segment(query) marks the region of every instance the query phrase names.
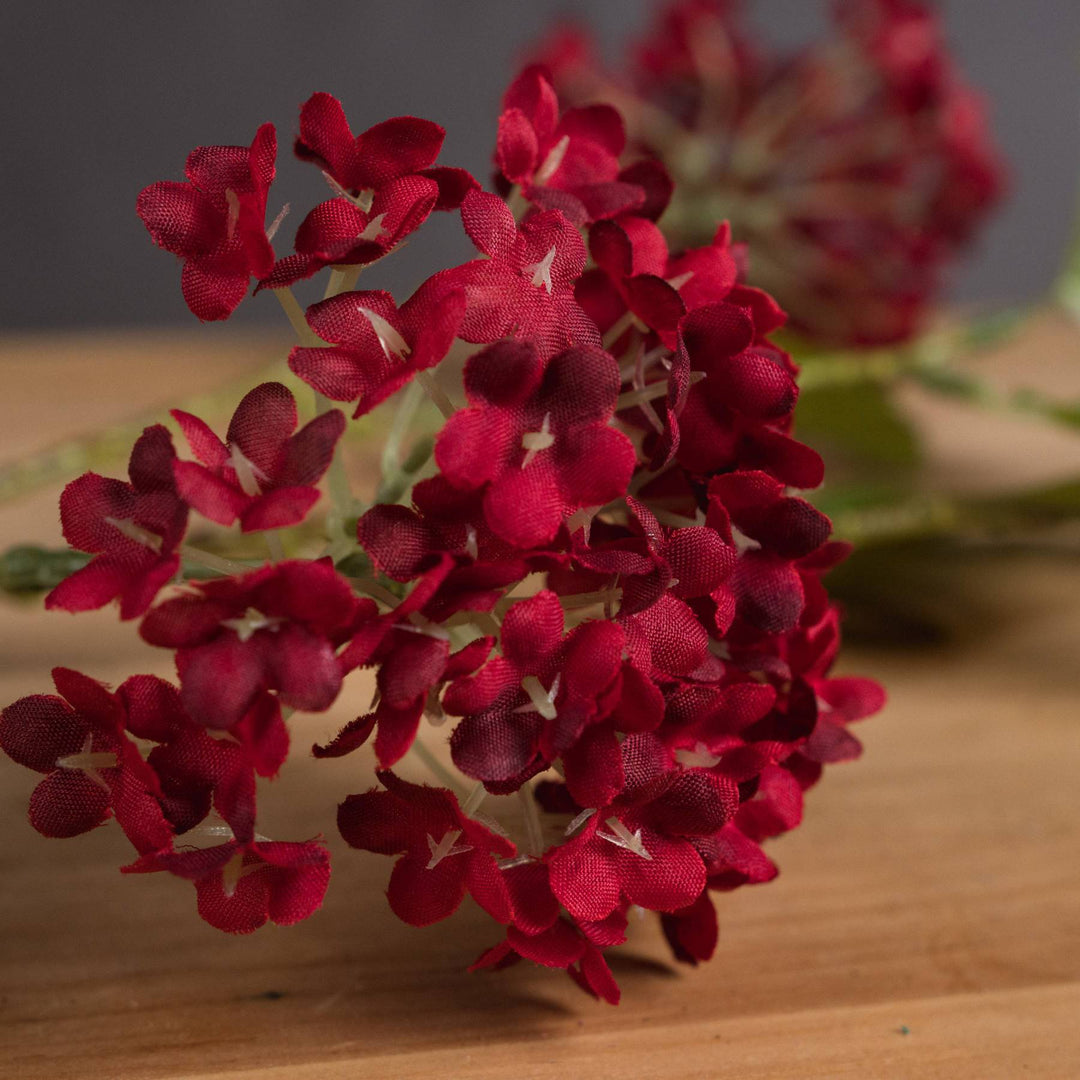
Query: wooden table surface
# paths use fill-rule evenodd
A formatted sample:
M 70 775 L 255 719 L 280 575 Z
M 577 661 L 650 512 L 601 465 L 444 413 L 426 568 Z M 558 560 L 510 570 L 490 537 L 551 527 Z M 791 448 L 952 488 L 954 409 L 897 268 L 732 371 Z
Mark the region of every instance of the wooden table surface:
M 624 997 L 619 1009 L 592 1003 L 561 974 L 524 965 L 502 974 L 468 975 L 463 968 L 499 935 L 474 906 L 433 929 L 414 930 L 394 920 L 383 898 L 390 860 L 350 851 L 333 834 L 333 808 L 344 794 L 367 787 L 372 763 L 364 754 L 335 762 L 295 761 L 263 796 L 265 833 L 286 840 L 328 832 L 335 872 L 324 909 L 301 926 L 229 938 L 197 920 L 191 886 L 165 875 L 122 877 L 115 870 L 130 850 L 113 826 L 67 842 L 40 839 L 24 819 L 34 775 L 0 760 L 0 1076 L 13 1080 L 168 1077 L 295 1080 L 416 1077 L 991 1078 L 1080 1077 L 1080 568 L 1074 560 L 994 558 L 973 567 L 994 613 L 966 643 L 928 652 L 848 652 L 843 667 L 879 677 L 892 695 L 887 712 L 861 726 L 867 753 L 859 763 L 834 767 L 809 798 L 804 826 L 771 847 L 782 876 L 769 886 L 718 896 L 722 937 L 715 961 L 696 970 L 673 966 L 654 920 L 641 922 L 612 960 Z M 0 464 L 67 436 L 256 369 L 263 341 L 210 329 L 182 335 L 93 335 L 0 340 Z M 168 674 L 166 655 L 146 647 L 109 612 L 73 617 L 8 602 L 0 605 L 0 702 L 48 689 L 48 668 L 61 662 L 113 683 L 138 670 Z M 928 409 L 945 475 L 962 475 L 965 456 L 978 479 L 995 455 L 1023 473 L 1079 470 L 1080 442 L 1027 427 L 1010 423 L 962 446 L 949 434 L 981 422 L 961 409 L 943 420 Z M 57 541 L 55 489 L 0 508 L 0 547 L 22 539 Z M 297 746 L 330 733 L 371 690 L 359 684 L 328 714 L 294 724 Z M 1057 342 L 1052 361 L 1080 366 L 1080 342 L 1044 325 L 1034 331 Z

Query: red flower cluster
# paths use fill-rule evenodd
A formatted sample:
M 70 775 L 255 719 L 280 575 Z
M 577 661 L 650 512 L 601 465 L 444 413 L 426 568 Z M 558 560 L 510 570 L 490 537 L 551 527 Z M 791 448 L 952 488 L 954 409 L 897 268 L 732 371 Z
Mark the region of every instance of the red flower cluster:
M 677 193 L 663 225 L 677 242 L 701 242 L 721 216 L 731 220 L 736 239 L 748 244 L 750 280 L 776 295 L 800 330 L 831 344 L 864 345 L 899 341 L 916 332 L 927 305 L 940 291 L 942 273 L 1003 193 L 1004 170 L 991 141 L 979 97 L 963 79 L 947 49 L 937 14 L 922 0 L 841 0 L 833 5 L 833 35 L 793 53 L 779 53 L 756 38 L 737 0 L 675 0 L 665 5 L 621 72 L 606 72 L 581 31 L 562 30 L 537 51 L 564 97 L 590 109 L 612 101 L 626 116 L 632 152 L 622 160 L 662 158 L 677 181 Z
M 432 167 L 443 133 L 429 122 L 399 117 L 353 138 L 336 100 L 317 94 L 302 109 L 297 154 L 322 166 L 339 194 L 300 225 L 295 251 L 270 268 L 262 219 L 270 168 L 257 152 L 273 142 L 264 128 L 253 150 L 203 148 L 189 159 L 189 185 L 154 185 L 138 202 L 155 238 L 185 256 L 185 296 L 203 318 L 228 314 L 253 275 L 268 288 L 332 265 L 331 296 L 310 308 L 289 366 L 316 390 L 321 412 L 301 428 L 294 396 L 278 382 L 259 385 L 240 402 L 223 440 L 189 412 L 172 412 L 197 461 L 178 460 L 167 430 L 151 426 L 133 448 L 128 483 L 88 474 L 69 485 L 60 501 L 65 536 L 95 559 L 50 594 L 48 605 L 79 612 L 119 598 L 122 618 L 140 617 L 143 640 L 174 652 L 178 684 L 134 675 L 113 693 L 85 676 L 57 667 L 57 695 L 25 697 L 2 712 L 0 748 L 43 776 L 31 799 L 30 822 L 46 836 L 73 836 L 114 817 L 136 848 L 128 872 L 167 872 L 194 882 L 200 915 L 231 933 L 305 918 L 319 907 L 330 873 L 321 842 L 271 842 L 256 831 L 256 776 L 274 778 L 288 757 L 291 711 L 325 712 L 357 668 L 375 669 L 375 701 L 313 756 L 346 756 L 373 738 L 381 787 L 349 796 L 338 809 L 338 829 L 351 846 L 396 857 L 387 894 L 394 913 L 418 927 L 449 917 L 468 894 L 505 930 L 474 967 L 503 968 L 521 959 L 564 970 L 592 996 L 619 1000 L 604 951 L 625 941 L 630 908 L 657 911 L 676 958 L 694 964 L 711 956 L 718 935 L 711 893 L 771 879 L 777 871 L 760 844 L 801 821 L 804 794 L 828 764 L 858 755 L 848 725 L 881 707 L 882 692 L 869 680 L 831 677 L 840 624 L 821 577 L 846 554 L 822 513 L 790 490 L 820 483 L 822 460 L 791 435 L 798 371 L 770 336 L 785 318 L 769 295 L 743 284 L 726 224 L 705 245 L 672 252 L 656 222 L 673 190 L 661 164 L 621 169 L 622 119 L 609 107 L 561 110 L 549 79 L 531 68 L 508 91 L 495 153 L 510 199 L 479 191 L 467 173 Z M 448 417 L 407 493 L 360 513 L 354 542 L 338 533 L 354 509 L 342 474 L 330 484 L 336 502 L 325 554 L 309 549 L 311 530 L 279 535 L 311 514 L 347 421 L 325 396 L 368 410 L 416 380 Z M 347 291 L 348 270 L 385 253 L 434 209 L 455 207 L 484 258 L 438 272 L 399 307 L 385 291 Z M 266 534 L 272 562 L 252 567 L 182 543 L 191 509 L 220 527 Z M 478 345 L 455 389 L 431 376 L 457 338 Z M 453 774 L 418 741 L 424 718 L 448 726 Z M 392 771 L 413 747 L 441 781 L 437 787 L 408 782 Z M 186 574 L 194 563 L 217 578 Z

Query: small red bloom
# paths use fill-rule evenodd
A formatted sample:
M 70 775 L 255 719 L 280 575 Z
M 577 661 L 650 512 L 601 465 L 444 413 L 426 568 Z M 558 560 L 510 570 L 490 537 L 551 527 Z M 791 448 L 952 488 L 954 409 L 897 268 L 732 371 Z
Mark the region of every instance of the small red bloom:
M 615 688 L 622 661 L 623 634 L 615 624 L 598 620 L 584 623 L 564 638 L 562 607 L 554 593 L 545 590 L 511 607 L 501 626 L 501 653 L 474 676 L 451 684 L 444 695 L 443 706 L 448 713 L 465 716 L 450 739 L 454 762 L 466 775 L 495 784 L 535 772 L 573 746 L 586 726 L 610 712 L 605 693 Z
M 383 257 L 423 223 L 433 210 L 457 210 L 467 193 L 479 186 L 464 169 L 431 167 L 440 150 L 446 132 L 437 124 L 413 117 L 398 117 L 381 122 L 358 136 L 352 134 L 340 102 L 327 93 L 316 93 L 301 107 L 300 136 L 293 146 L 298 157 L 320 164 L 327 179 L 342 196 L 316 206 L 299 226 L 295 242 L 296 254 L 281 259 L 259 287 L 280 288 L 330 265 L 362 265 Z
M 529 67 L 511 84 L 504 97 L 496 147 L 496 163 L 505 180 L 520 185 L 524 196 L 541 207 L 559 209 L 575 224 L 613 216 L 643 205 L 646 193 L 638 185 L 621 180 L 619 158 L 626 141 L 621 115 L 609 105 L 595 105 L 569 110 L 560 120 L 557 96 L 546 74 L 538 67 Z
M 265 230 L 266 196 L 275 174 L 276 135 L 272 124 L 261 125 L 250 148 L 235 146 L 199 147 L 188 156 L 186 167 L 187 183 L 162 181 L 145 188 L 139 195 L 136 209 L 156 244 L 183 258 L 182 290 L 189 309 L 201 320 L 227 319 L 245 296 L 251 276 L 262 279 L 273 266 L 273 251 Z
M 59 695 L 34 695 L 17 700 L 0 714 L 0 748 L 19 764 L 46 775 L 30 795 L 29 818 L 35 830 L 48 837 L 69 837 L 84 833 L 103 823 L 112 814 L 140 854 L 155 851 L 170 844 L 173 833 L 157 799 L 160 793 L 156 777 L 124 730 L 126 716 L 122 702 L 101 684 L 73 670 L 57 667 L 51 672 Z
M 162 425 L 146 428 L 133 447 L 129 463 L 129 483 L 88 473 L 67 485 L 59 503 L 64 537 L 74 549 L 97 553 L 93 561 L 64 580 L 46 596 L 45 606 L 76 612 L 99 608 L 118 597 L 122 619 L 139 617 L 152 602 L 159 589 L 175 575 L 181 562 L 177 550 L 187 528 L 188 508 L 177 492 L 173 472 L 176 457 L 170 434 Z
M 364 743 L 377 726 L 375 752 L 381 767 L 389 768 L 405 755 L 414 741 L 425 705 L 438 709 L 438 690 L 447 682 L 470 674 L 484 662 L 494 645 L 494 638 L 480 638 L 454 653 L 450 652 L 449 636 L 433 624 L 429 627 L 402 621 L 389 631 L 372 657 L 371 662 L 380 664 L 377 680 L 380 701 L 374 711 L 351 722 L 328 745 L 312 747 L 315 757 L 338 757 L 350 752 Z
M 416 174 L 437 180 L 444 192 L 441 201 L 445 202 L 455 191 L 470 190 L 476 182 L 466 183 L 460 175 L 464 170 L 431 168 L 441 149 L 445 134 L 444 129 L 434 122 L 408 116 L 389 119 L 356 136 L 352 134 L 340 102 L 328 93 L 320 92 L 312 95 L 300 110 L 300 134 L 294 145 L 296 156 L 320 165 L 342 189 L 355 196 L 365 191 L 375 192 L 406 176 Z
M 401 853 L 392 873 L 387 893 L 391 908 L 404 922 L 422 927 L 444 919 L 457 910 L 466 891 L 497 921 L 508 924 L 513 916 L 510 892 L 495 859 L 513 857 L 515 845 L 464 814 L 451 791 L 408 783 L 387 770 L 376 773 L 385 788 L 349 796 L 338 808 L 338 823 L 342 836 L 353 847 L 388 855 Z
M 275 691 L 281 703 L 305 711 L 323 711 L 333 703 L 340 689 L 342 673 L 334 648 L 347 640 L 360 608 L 347 582 L 326 562 L 285 561 L 238 577 L 191 584 L 196 593 L 167 600 L 149 611 L 141 623 L 140 633 L 148 643 L 176 649 L 183 707 L 194 720 L 210 728 L 229 729 L 238 724 L 266 691 Z
M 423 287 L 399 309 L 389 293 L 382 291 L 350 292 L 336 296 L 311 306 L 306 313 L 309 326 L 324 341 L 335 347 L 294 347 L 289 356 L 289 367 L 302 379 L 331 400 L 358 401 L 353 417 L 364 415 L 412 379 L 415 373 L 437 365 L 449 350 L 457 334 L 465 311 L 465 294 L 455 291 L 434 298 L 430 289 Z
M 614 359 L 597 348 L 579 347 L 558 354 L 545 365 L 531 344 L 506 342 L 494 345 L 471 357 L 465 369 L 465 390 L 471 406 L 448 420 L 436 443 L 435 458 L 448 482 L 465 492 L 484 487 L 484 516 L 493 533 L 524 549 L 553 539 L 567 516 L 578 508 L 602 505 L 624 493 L 634 466 L 634 449 L 626 436 L 608 426 L 619 390 L 619 374 Z
M 459 335 L 468 342 L 489 343 L 507 337 L 529 340 L 544 358 L 574 345 L 601 345 L 599 331 L 574 299 L 573 283 L 586 263 L 585 247 L 578 232 L 562 214 L 555 210 L 529 213 L 518 227 L 508 206 L 495 195 L 475 190 L 466 197 L 460 210 L 464 227 L 478 249 L 487 257 L 436 274 L 431 283 L 444 290 L 463 290 L 468 304 Z
M 345 426 L 345 418 L 339 410 L 328 410 L 296 432 L 298 420 L 295 400 L 289 390 L 280 383 L 264 383 L 252 389 L 236 407 L 224 444 L 202 420 L 178 409 L 171 412 L 201 463 L 177 461 L 173 466 L 177 488 L 181 496 L 204 516 L 220 524 L 229 525 L 239 518 L 243 532 L 280 528 L 300 523 L 319 497 L 316 485 L 326 471 Z
M 123 870 L 132 873 L 165 871 L 194 882 L 199 914 L 211 926 L 229 933 L 245 934 L 253 932 L 269 920 L 281 926 L 292 925 L 311 916 L 321 905 L 330 877 L 329 855 L 321 843 L 310 841 L 301 843 L 289 842 L 250 841 L 243 843 L 234 840 L 211 848 L 169 852 L 146 856 Z

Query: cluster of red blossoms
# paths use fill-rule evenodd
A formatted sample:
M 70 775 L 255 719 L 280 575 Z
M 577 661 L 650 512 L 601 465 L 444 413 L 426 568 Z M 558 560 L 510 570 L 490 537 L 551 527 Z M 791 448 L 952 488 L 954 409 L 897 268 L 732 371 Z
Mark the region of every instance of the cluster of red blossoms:
M 833 34 L 795 52 L 780 52 L 762 41 L 745 19 L 741 0 L 676 0 L 663 8 L 648 33 L 634 46 L 625 70 L 611 72 L 599 61 L 587 36 L 574 27 L 557 33 L 538 51 L 563 98 L 574 103 L 613 102 L 623 111 L 637 155 L 659 155 L 679 184 L 664 229 L 678 243 L 700 243 L 719 217 L 730 219 L 737 240 L 750 243 L 750 280 L 776 295 L 800 330 L 830 344 L 868 345 L 901 341 L 915 332 L 941 285 L 942 273 L 1003 193 L 1004 170 L 988 131 L 979 97 L 963 79 L 947 49 L 937 12 L 922 0 L 832 0 Z
M 672 253 L 658 224 L 673 187 L 659 159 L 623 165 L 624 123 L 610 105 L 562 110 L 547 73 L 532 67 L 511 84 L 499 124 L 496 158 L 501 199 L 460 170 L 434 166 L 444 132 L 418 118 L 393 118 L 354 137 L 335 98 L 317 93 L 302 108 L 295 153 L 322 168 L 335 195 L 303 219 L 291 254 L 276 258 L 265 221 L 276 148 L 273 127 L 261 127 L 250 147 L 201 147 L 188 157 L 186 182 L 158 182 L 141 193 L 137 208 L 155 242 L 181 257 L 184 298 L 201 319 L 226 318 L 251 288 L 273 290 L 300 321 L 288 283 L 331 267 L 329 296 L 309 308 L 289 367 L 317 391 L 318 416 L 301 427 L 293 393 L 274 381 L 255 387 L 240 403 L 223 439 L 195 415 L 173 411 L 193 459 L 180 458 L 167 427 L 149 426 L 132 449 L 127 482 L 90 473 L 68 485 L 60 502 L 65 538 L 94 559 L 49 594 L 46 606 L 77 612 L 117 602 L 148 644 L 174 652 L 178 683 L 136 674 L 113 691 L 83 674 L 55 668 L 56 694 L 25 697 L 2 712 L 0 748 L 43 777 L 30 799 L 30 822 L 44 836 L 76 836 L 114 817 L 136 850 L 125 872 L 167 872 L 194 882 L 202 918 L 231 933 L 303 920 L 320 906 L 331 870 L 321 841 L 273 842 L 257 833 L 256 778 L 274 778 L 290 753 L 290 713 L 327 711 L 354 670 L 376 669 L 373 704 L 313 755 L 341 757 L 372 741 L 379 787 L 349 796 L 338 808 L 338 828 L 350 846 L 395 857 L 387 897 L 400 918 L 420 927 L 451 915 L 467 893 L 502 927 L 502 938 L 473 965 L 500 969 L 523 958 L 565 971 L 594 997 L 619 999 L 604 951 L 623 942 L 631 908 L 658 911 L 675 957 L 694 964 L 713 954 L 718 930 L 710 893 L 770 880 L 778 872 L 760 844 L 800 823 L 804 794 L 829 764 L 858 756 L 848 725 L 880 708 L 883 692 L 868 679 L 832 677 L 840 624 L 821 577 L 847 553 L 820 512 L 793 491 L 821 483 L 822 459 L 791 436 L 797 368 L 768 337 L 785 319 L 770 296 L 741 282 L 744 255 L 721 224 L 710 244 Z M 317 558 L 283 557 L 310 535 L 283 534 L 310 516 L 348 421 L 332 399 L 361 414 L 413 384 L 428 391 L 447 419 L 402 499 L 373 505 Z M 386 291 L 348 289 L 359 267 L 386 256 L 435 211 L 457 211 L 480 257 L 434 274 L 400 307 Z M 184 543 L 192 510 L 219 526 L 266 534 L 272 558 L 265 566 L 236 563 Z M 456 340 L 476 345 L 455 391 L 431 376 Z M 449 765 L 417 740 L 423 719 L 449 726 Z M 392 771 L 413 747 L 438 786 L 410 783 Z M 354 574 L 361 548 L 372 572 Z M 188 576 L 194 563 L 218 576 Z

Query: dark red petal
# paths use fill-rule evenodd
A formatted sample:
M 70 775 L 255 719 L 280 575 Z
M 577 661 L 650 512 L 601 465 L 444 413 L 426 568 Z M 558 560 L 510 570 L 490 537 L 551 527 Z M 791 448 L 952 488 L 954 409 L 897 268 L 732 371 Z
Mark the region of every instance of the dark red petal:
M 231 525 L 251 500 L 243 492 L 198 463 L 177 460 L 174 464 L 174 477 L 181 498 L 208 519 L 224 526 Z
M 511 255 L 517 241 L 518 231 L 513 215 L 503 200 L 493 194 L 477 190 L 469 193 L 464 200 L 461 207 L 462 222 L 469 237 L 480 251 L 494 258 L 505 259 Z
M 246 394 L 237 407 L 230 422 L 226 438 L 227 445 L 238 447 L 249 461 L 267 477 L 275 481 L 282 463 L 286 442 L 295 430 L 298 422 L 296 404 L 291 392 L 282 383 L 268 382 L 256 386 Z
M 387 891 L 390 906 L 394 913 L 405 922 L 414 926 L 426 926 L 448 917 L 456 911 L 464 897 L 466 884 L 466 864 L 462 855 L 448 856 L 428 870 L 429 856 L 427 850 L 414 854 L 408 854 L 399 859 L 393 869 Z M 442 837 L 433 837 L 437 842 Z
M 515 926 L 510 928 L 507 935 L 507 941 L 521 956 L 534 962 L 551 968 L 565 968 L 580 958 L 585 949 L 585 942 L 566 919 L 559 919 L 549 928 L 532 935 L 523 932 Z
M 662 916 L 662 927 L 676 960 L 693 965 L 711 959 L 715 951 L 719 932 L 715 908 L 706 891 L 690 906 Z
M 253 499 L 240 515 L 241 531 L 247 533 L 287 527 L 301 523 L 319 499 L 319 491 L 312 487 L 295 486 L 275 489 Z
M 505 177 L 513 183 L 518 184 L 530 179 L 538 164 L 538 144 L 535 131 L 525 114 L 519 109 L 514 108 L 503 112 L 499 119 L 496 147 L 496 164 Z
M 55 768 L 57 759 L 81 751 L 89 730 L 87 723 L 60 697 L 40 694 L 21 698 L 5 708 L 0 716 L 0 748 L 16 763 L 39 772 L 49 772 Z
M 202 321 L 218 321 L 227 319 L 246 296 L 250 279 L 249 271 L 222 271 L 215 268 L 190 260 L 184 264 L 181 276 L 181 285 L 184 298 L 190 310 Z
M 66 838 L 87 832 L 104 822 L 109 816 L 110 794 L 84 771 L 58 768 L 43 779 L 32 792 L 29 805 L 29 819 L 32 826 L 45 837 Z
M 611 859 L 602 847 L 616 848 L 604 841 L 589 836 L 570 840 L 554 850 L 548 858 L 552 891 L 574 919 L 594 921 L 604 919 L 618 906 L 621 891 L 619 878 Z
M 416 837 L 414 823 L 410 818 L 401 799 L 387 791 L 372 790 L 362 794 L 349 795 L 339 806 L 337 816 L 338 827 L 342 836 L 351 847 L 388 855 L 403 852 L 418 839 L 422 843 L 424 837 Z
M 373 126 L 357 137 L 357 167 L 352 186 L 367 188 L 378 188 L 403 175 L 415 173 L 432 165 L 440 152 L 446 131 L 434 122 L 409 116 L 402 116 L 389 119 Z
M 464 858 L 466 862 L 466 886 L 475 901 L 497 922 L 506 925 L 514 919 L 514 910 L 510 892 L 503 873 L 489 854 L 475 850 L 469 853 L 449 858 Z

